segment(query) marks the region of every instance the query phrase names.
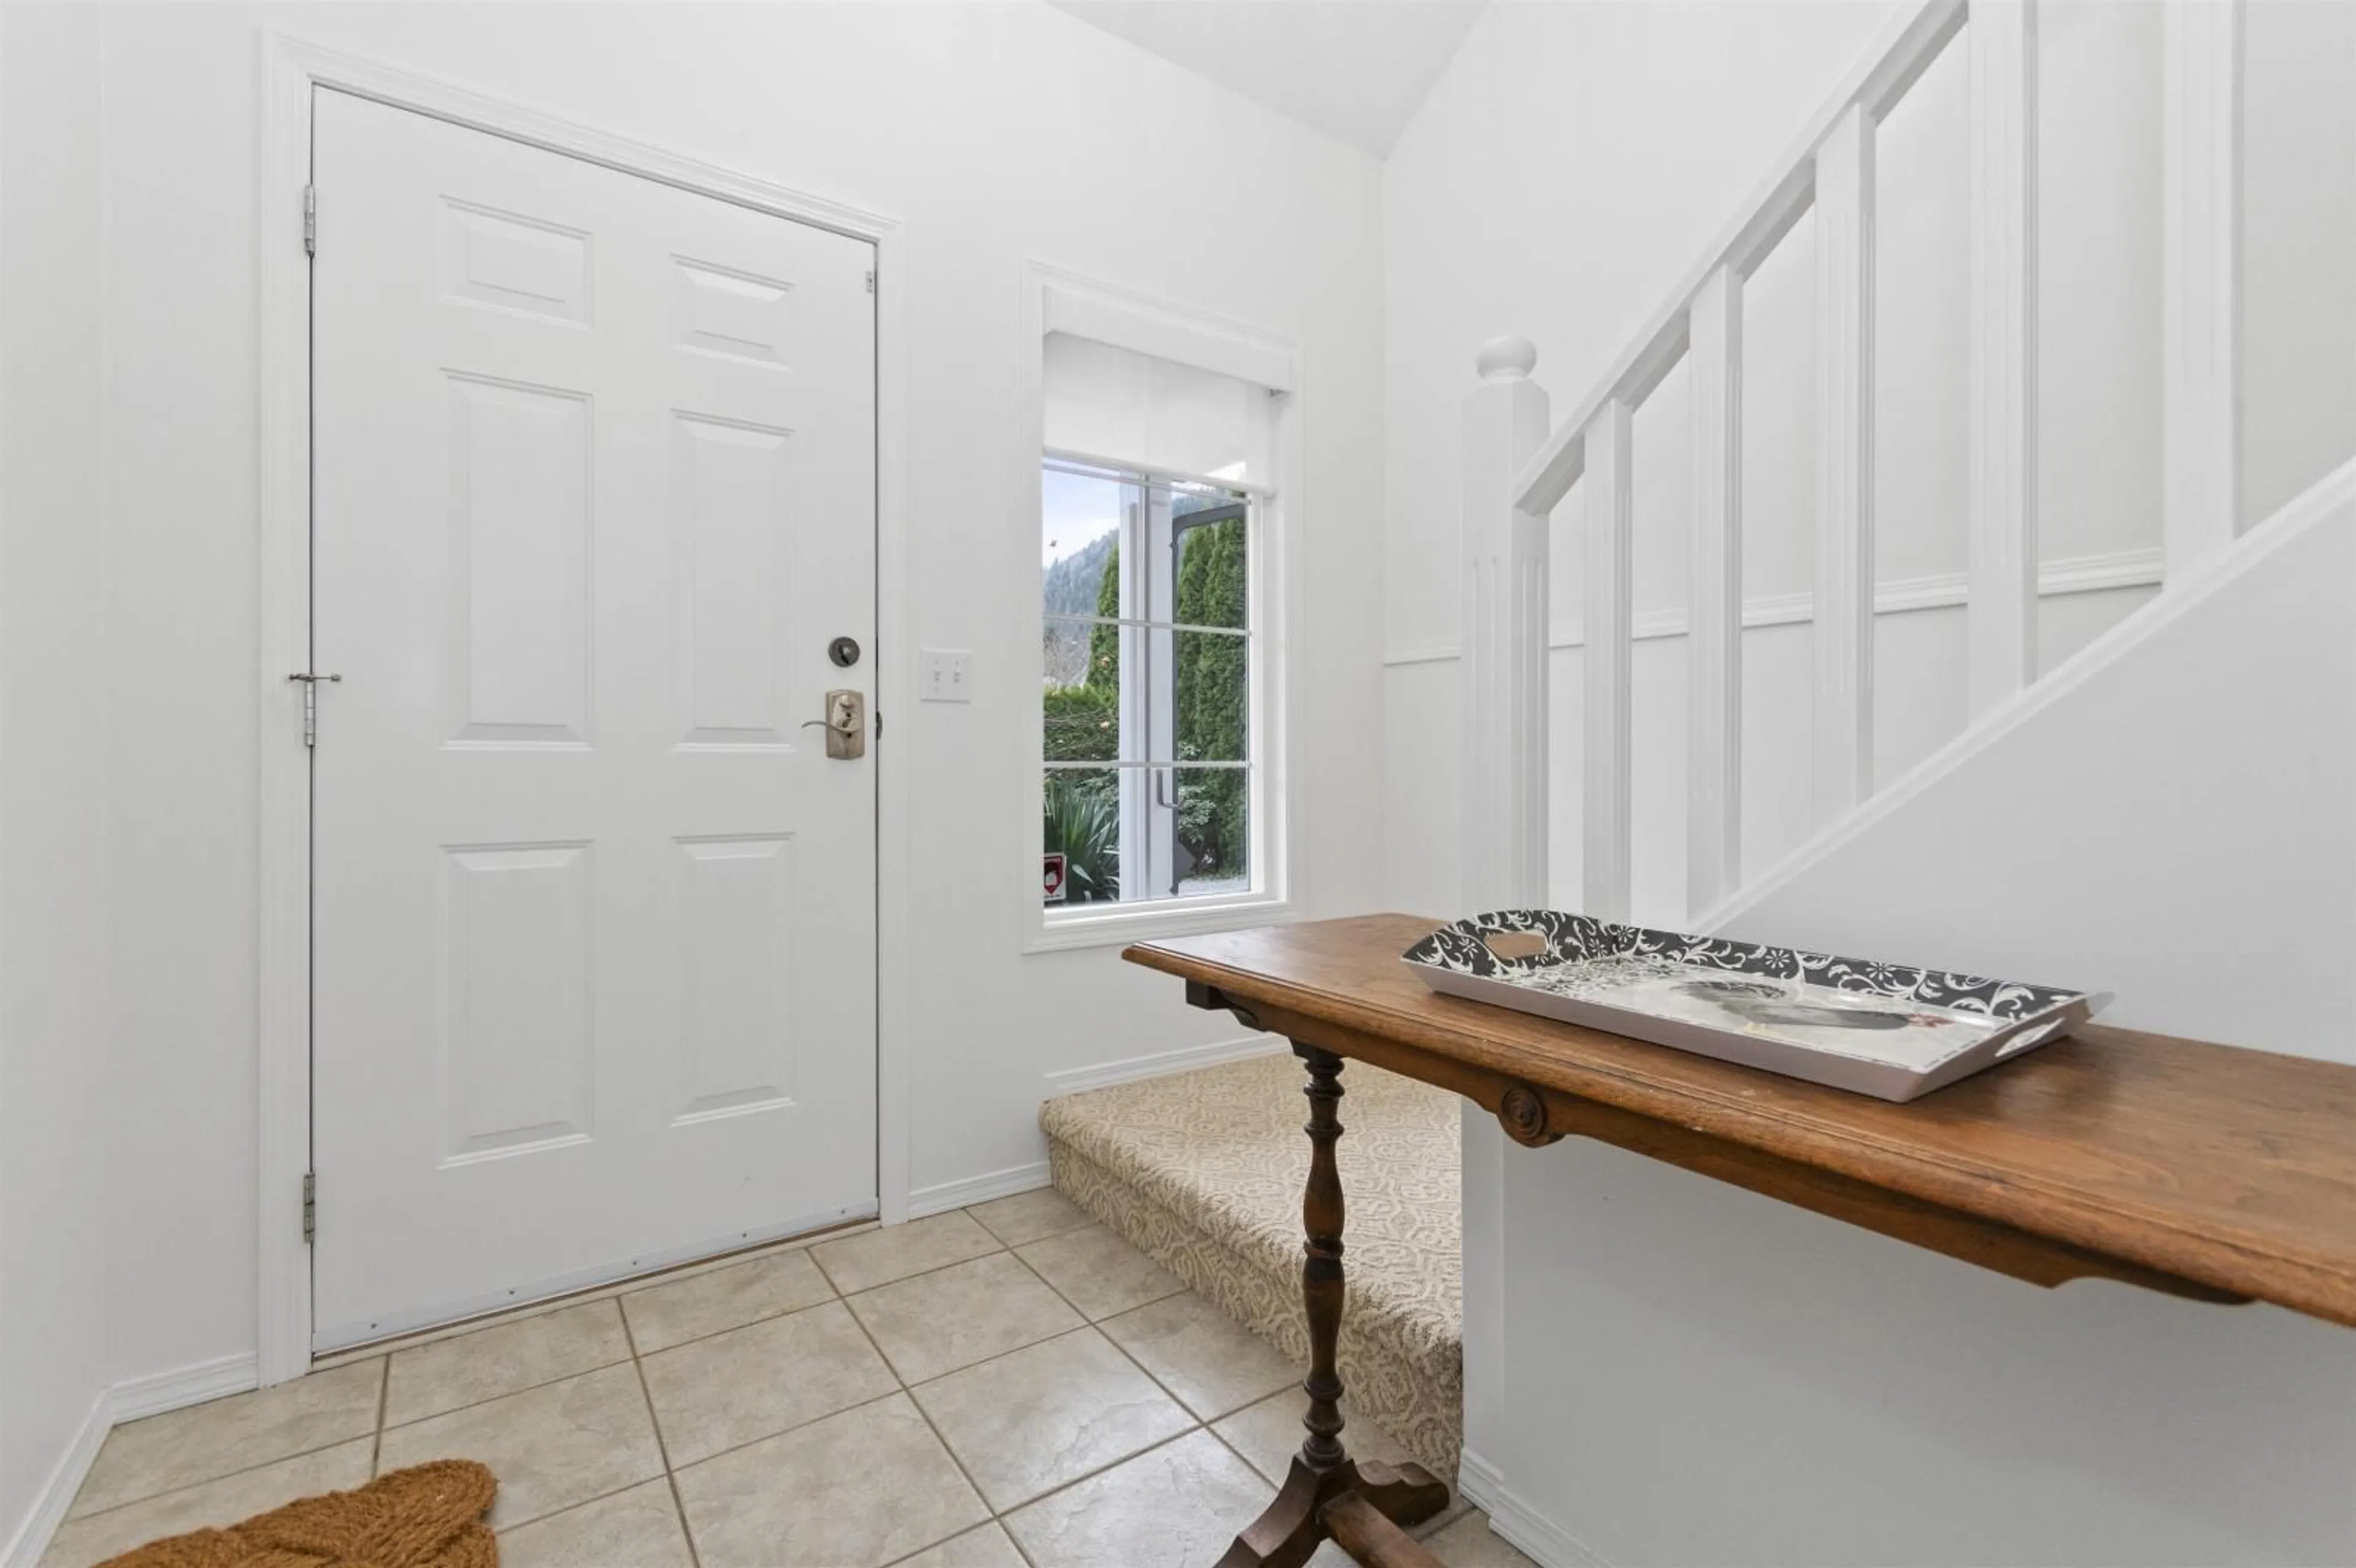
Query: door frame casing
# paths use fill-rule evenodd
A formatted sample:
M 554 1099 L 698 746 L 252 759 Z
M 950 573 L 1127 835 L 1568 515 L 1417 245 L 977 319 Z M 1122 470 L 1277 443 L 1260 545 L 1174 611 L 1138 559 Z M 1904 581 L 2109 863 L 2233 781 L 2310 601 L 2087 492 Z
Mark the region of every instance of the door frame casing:
M 264 1387 L 302 1375 L 313 1360 L 312 1249 L 301 1232 L 302 1182 L 311 1167 L 311 772 L 300 688 L 285 676 L 309 668 L 311 639 L 311 275 L 304 244 L 304 191 L 311 177 L 314 91 L 329 88 L 868 241 L 875 246 L 876 645 L 873 677 L 876 713 L 906 720 L 914 698 L 908 614 L 905 516 L 905 238 L 897 220 L 264 28 L 260 35 L 262 107 L 258 194 L 259 766 L 257 1237 L 258 1372 Z M 908 819 L 906 773 L 880 741 L 876 749 L 877 1196 L 884 1223 L 905 1219 L 909 1201 L 909 1040 L 906 994 Z

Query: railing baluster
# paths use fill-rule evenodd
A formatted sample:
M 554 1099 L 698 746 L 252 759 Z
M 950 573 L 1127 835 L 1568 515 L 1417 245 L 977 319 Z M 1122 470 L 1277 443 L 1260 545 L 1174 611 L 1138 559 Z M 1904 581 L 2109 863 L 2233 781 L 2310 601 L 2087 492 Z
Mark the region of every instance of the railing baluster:
M 1872 788 L 1873 496 L 1872 380 L 1873 357 L 1873 125 L 1863 104 L 1852 104 L 1837 120 L 1815 155 L 1818 447 L 1813 640 L 1815 820 L 1826 827 L 1866 797 Z
M 1631 741 L 1633 699 L 1632 581 L 1633 533 L 1633 416 L 1629 405 L 1615 396 L 1601 404 L 1583 434 L 1585 521 L 1583 660 L 1585 708 L 1583 769 L 1582 912 L 1600 919 L 1624 920 L 1629 914 L 1632 858 Z
M 1548 904 L 1548 517 L 1517 509 L 1512 494 L 1514 475 L 1545 441 L 1550 414 L 1547 394 L 1528 379 L 1537 351 L 1526 339 L 1501 338 L 1484 347 L 1476 363 L 1483 380 L 1465 400 L 1462 428 L 1462 613 L 1464 760 L 1460 878 L 1466 913 Z
M 2242 87 L 2242 0 L 2169 0 L 2163 16 L 2163 563 L 2166 581 L 2173 585 L 2230 547 L 2236 534 L 2239 504 L 2238 344 L 2240 127 Z
M 1690 308 L 1688 339 L 1694 491 L 1690 565 L 1688 660 L 1688 919 L 1698 919 L 1736 889 L 1740 874 L 1741 601 L 1740 534 L 1742 281 L 1731 266 L 1720 266 L 1704 283 Z
M 2037 678 L 2037 205 L 2035 0 L 1975 0 L 1964 35 L 1970 64 L 1970 216 L 1969 690 L 1971 712 L 1977 718 L 2023 689 Z

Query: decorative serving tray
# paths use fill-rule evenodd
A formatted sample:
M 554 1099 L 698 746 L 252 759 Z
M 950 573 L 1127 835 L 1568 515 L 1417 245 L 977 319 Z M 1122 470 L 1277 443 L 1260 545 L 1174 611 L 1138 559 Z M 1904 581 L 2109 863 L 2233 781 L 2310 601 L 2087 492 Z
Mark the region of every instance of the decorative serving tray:
M 2109 996 L 1637 927 L 1547 910 L 1494 912 L 1444 927 L 1408 948 L 1402 961 L 1433 989 L 1893 1101 L 1905 1102 L 2066 1035 L 2112 1000 Z

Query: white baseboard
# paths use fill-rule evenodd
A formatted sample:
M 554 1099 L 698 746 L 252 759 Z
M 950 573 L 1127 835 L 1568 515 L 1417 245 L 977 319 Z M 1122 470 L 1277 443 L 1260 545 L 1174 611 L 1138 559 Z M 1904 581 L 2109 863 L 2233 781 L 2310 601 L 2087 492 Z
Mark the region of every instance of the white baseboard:
M 1246 1037 L 1045 1074 L 1050 1097 L 1185 1072 L 1233 1061 L 1283 1052 L 1290 1048 L 1281 1037 L 1267 1034 L 1257 1034 Z
M 1044 1187 L 1050 1184 L 1049 1166 L 1043 1160 L 914 1190 L 910 1192 L 908 1218 L 916 1219 Z
M 1609 1561 L 1531 1508 L 1505 1487 L 1496 1467 L 1468 1449 L 1460 1456 L 1459 1488 L 1462 1496 L 1487 1513 L 1493 1531 L 1544 1568 L 1611 1568 Z
M 113 1425 L 258 1388 L 258 1358 L 251 1351 L 225 1356 L 177 1369 L 125 1381 L 100 1392 L 70 1445 L 56 1464 L 27 1513 L 0 1555 L 0 1568 L 36 1568 L 82 1484 Z
M 0 1568 L 36 1568 L 91 1468 L 112 1425 L 112 1391 L 102 1390 L 95 1398 L 82 1425 L 55 1466 L 0 1557 Z
M 111 1416 L 115 1423 L 123 1423 L 258 1388 L 258 1357 L 252 1352 L 241 1352 L 114 1384 L 111 1393 Z
M 1227 1061 L 1280 1052 L 1290 1048 L 1280 1037 L 1259 1034 L 1045 1074 L 1049 1097 L 1194 1070 Z M 911 1190 L 907 1217 L 920 1218 L 1048 1186 L 1051 1179 L 1047 1163 L 1044 1160 Z

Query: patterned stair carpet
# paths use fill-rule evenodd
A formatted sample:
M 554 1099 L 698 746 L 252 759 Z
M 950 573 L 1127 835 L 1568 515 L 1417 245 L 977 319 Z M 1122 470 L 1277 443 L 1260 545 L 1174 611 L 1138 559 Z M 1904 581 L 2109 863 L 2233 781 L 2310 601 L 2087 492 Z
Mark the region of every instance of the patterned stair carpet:
M 1288 1052 L 1050 1100 L 1041 1110 L 1055 1188 L 1305 1367 L 1309 1341 L 1301 1295 L 1301 1195 L 1310 1160 L 1301 1065 Z M 1347 1300 L 1338 1357 L 1350 1408 L 1395 1435 L 1420 1462 L 1453 1487 L 1462 1435 L 1460 1115 L 1454 1095 L 1357 1061 L 1344 1070 L 1337 1162 L 1344 1189 Z

